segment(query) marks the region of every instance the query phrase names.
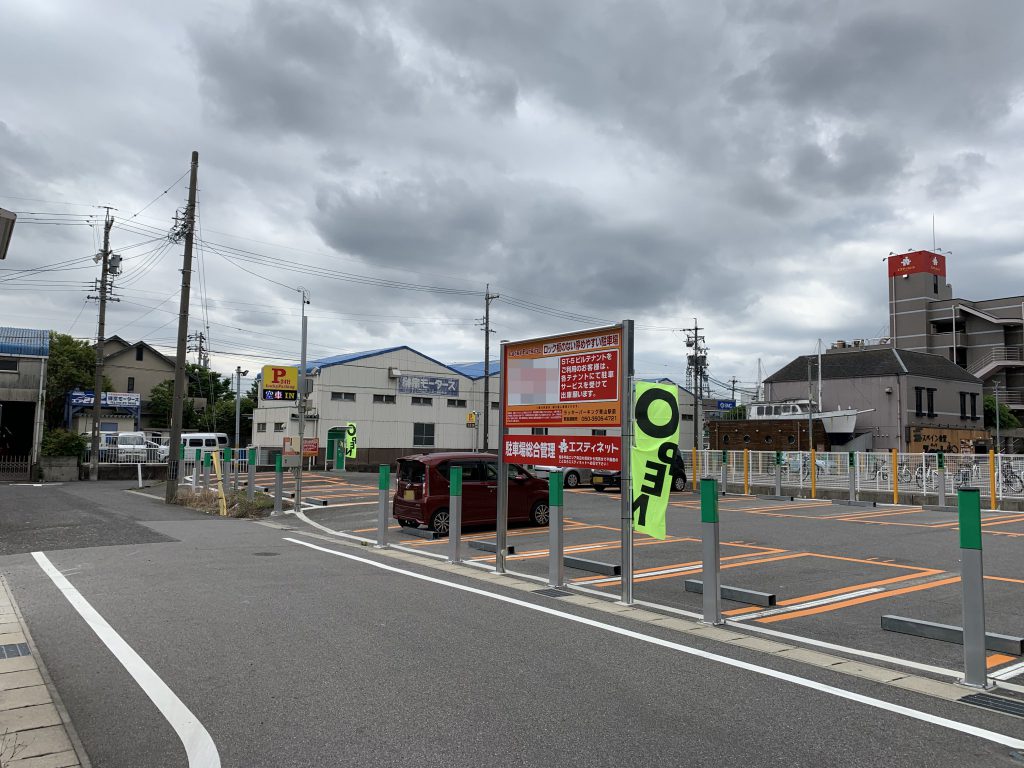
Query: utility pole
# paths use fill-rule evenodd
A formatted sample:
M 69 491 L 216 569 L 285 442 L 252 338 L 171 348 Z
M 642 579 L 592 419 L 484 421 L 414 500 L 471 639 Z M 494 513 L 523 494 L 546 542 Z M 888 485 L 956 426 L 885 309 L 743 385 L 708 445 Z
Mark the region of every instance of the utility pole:
M 197 351 L 197 365 L 205 368 L 209 368 L 209 359 L 208 350 L 206 346 L 206 336 L 201 330 L 195 333 L 188 335 L 188 341 L 195 341 L 195 345 L 188 345 L 187 352 Z
M 490 404 L 490 359 L 489 346 L 490 334 L 494 331 L 490 330 L 490 303 L 501 296 L 490 293 L 488 283 L 485 288 L 485 315 L 482 321 L 485 337 L 484 384 L 483 425 L 483 451 L 487 451 L 488 447 Z
M 235 438 L 234 442 L 236 451 L 240 448 L 240 411 L 241 395 L 240 388 L 241 376 L 248 376 L 248 370 L 243 371 L 238 365 L 236 368 L 236 391 L 235 424 Z
M 307 359 L 307 317 L 305 313 L 305 306 L 310 303 L 309 293 L 305 288 L 299 287 L 298 289 L 301 294 L 302 302 L 301 335 L 301 366 L 299 372 L 299 389 L 297 406 L 298 420 L 299 464 L 296 470 L 294 505 L 294 512 L 301 512 L 302 476 L 304 458 L 303 453 L 304 427 L 307 405 L 307 375 L 306 371 Z
M 167 480 L 165 488 L 165 503 L 174 503 L 177 492 L 182 425 L 183 404 L 186 384 L 185 380 L 192 257 L 197 186 L 198 160 L 199 156 L 197 151 L 192 151 L 189 195 L 183 223 L 175 229 L 175 238 L 184 237 L 184 251 L 179 310 L 174 387 L 170 432 Z
M 730 380 L 731 390 L 731 399 L 735 402 L 736 394 L 736 390 L 737 380 L 735 376 Z
M 703 388 L 704 370 L 706 366 L 706 349 L 704 345 L 705 337 L 699 334 L 704 329 L 699 326 L 695 317 L 692 330 L 687 330 L 686 346 L 694 351 L 686 357 L 688 365 L 693 377 L 694 395 L 693 420 L 693 449 L 701 448 L 700 439 L 700 424 L 699 417 L 703 394 Z
M 108 284 L 111 258 L 110 245 L 110 232 L 113 222 L 111 208 L 107 205 L 105 217 L 103 247 L 97 258 L 102 261 L 101 276 L 98 286 L 98 296 L 88 298 L 98 299 L 99 303 L 95 375 L 94 373 L 93 411 L 91 443 L 90 478 L 94 481 L 98 481 L 98 472 L 100 448 L 100 426 L 102 411 L 103 377 L 105 336 L 105 324 L 106 304 L 109 299 L 117 301 L 109 296 L 112 286 Z

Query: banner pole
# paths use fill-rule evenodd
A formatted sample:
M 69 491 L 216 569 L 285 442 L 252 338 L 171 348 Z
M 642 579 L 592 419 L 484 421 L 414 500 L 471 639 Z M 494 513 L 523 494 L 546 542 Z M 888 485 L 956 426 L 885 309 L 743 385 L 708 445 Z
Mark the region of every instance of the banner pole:
M 498 477 L 496 523 L 496 546 L 495 573 L 502 574 L 506 572 L 505 563 L 507 540 L 508 511 L 507 507 L 508 489 L 508 467 L 505 460 L 506 410 L 507 390 L 504 384 L 507 375 L 506 366 L 507 361 L 506 352 L 507 342 L 500 343 L 502 387 L 499 402 Z M 488 445 L 488 434 L 483 437 L 484 446 Z M 490 403 L 484 402 L 484 409 L 490 408 Z
M 622 355 L 621 416 L 621 447 L 620 452 L 621 468 L 620 473 L 621 501 L 620 509 L 621 523 L 621 603 L 628 605 L 633 604 L 633 522 L 632 503 L 631 458 L 633 438 L 633 382 L 634 369 L 633 360 L 633 320 L 622 320 Z

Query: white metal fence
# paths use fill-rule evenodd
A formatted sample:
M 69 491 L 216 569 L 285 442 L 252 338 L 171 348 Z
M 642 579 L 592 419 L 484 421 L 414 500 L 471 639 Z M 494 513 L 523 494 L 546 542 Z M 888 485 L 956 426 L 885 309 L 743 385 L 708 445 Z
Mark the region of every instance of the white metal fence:
M 849 490 L 850 474 L 854 474 L 855 491 L 933 495 L 938 496 L 940 480 L 939 454 L 897 454 L 895 469 L 892 452 L 862 452 L 853 454 L 853 466 L 850 465 L 850 454 L 845 452 L 815 452 L 813 474 L 811 466 L 811 453 L 806 451 L 780 451 L 782 488 L 789 493 L 802 496 L 810 495 L 813 480 L 814 490 Z M 979 487 L 987 497 L 994 481 L 997 498 L 1024 498 L 1024 454 L 998 454 L 993 465 L 988 454 L 945 454 L 945 492 L 951 494 L 961 487 Z M 729 486 L 774 486 L 776 479 L 776 451 L 727 451 L 726 456 L 726 481 Z M 697 465 L 693 475 L 721 478 L 723 451 L 702 450 L 697 452 Z

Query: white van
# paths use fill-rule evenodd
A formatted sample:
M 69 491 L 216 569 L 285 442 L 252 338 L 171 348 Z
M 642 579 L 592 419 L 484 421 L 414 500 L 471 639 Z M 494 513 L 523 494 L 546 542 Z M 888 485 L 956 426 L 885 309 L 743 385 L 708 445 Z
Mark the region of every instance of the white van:
M 145 433 L 141 432 L 119 432 L 116 436 L 116 460 L 121 463 L 141 463 L 147 461 L 147 441 Z
M 196 450 L 200 449 L 203 455 L 220 451 L 229 446 L 227 433 L 196 433 L 183 433 L 181 439 L 186 460 L 194 459 Z

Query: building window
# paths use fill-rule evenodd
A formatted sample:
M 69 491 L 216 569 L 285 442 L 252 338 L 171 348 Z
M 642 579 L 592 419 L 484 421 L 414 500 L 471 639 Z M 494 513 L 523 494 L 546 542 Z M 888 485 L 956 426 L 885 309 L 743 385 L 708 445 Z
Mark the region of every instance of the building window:
M 923 403 L 924 387 L 915 387 L 915 416 L 924 416 Z
M 499 403 L 495 401 L 491 403 L 491 409 L 494 410 L 498 410 L 499 408 Z
M 467 408 L 467 401 L 464 399 L 453 399 L 449 398 L 447 401 L 447 406 L 451 408 Z
M 135 377 L 128 377 L 127 382 L 127 392 L 131 393 L 135 391 Z
M 592 429 L 592 436 L 607 436 L 607 429 Z
M 18 373 L 18 359 L 12 359 L 8 358 L 6 359 L 0 359 L 0 371 L 5 372 L 11 372 Z
M 939 291 L 939 282 L 938 275 L 933 275 L 933 293 L 938 295 Z
M 970 416 L 971 420 L 976 421 L 979 419 L 977 409 L 978 393 L 970 393 L 970 408 L 971 414 Z
M 434 446 L 434 435 L 435 425 L 432 423 L 413 423 L 413 446 L 431 447 Z
M 431 406 L 433 402 L 431 397 L 416 396 L 412 396 L 411 400 L 413 405 L 424 406 Z
M 331 400 L 335 401 L 356 402 L 356 395 L 352 392 L 331 392 Z
M 284 432 L 285 426 L 284 422 L 274 422 L 274 432 Z
M 937 416 L 934 405 L 934 397 L 936 390 L 935 388 L 927 388 L 927 417 L 933 418 Z
M 136 361 L 144 361 L 144 348 L 140 345 L 136 347 Z
M 396 396 L 387 394 L 373 394 L 373 403 L 378 404 L 396 404 Z
M 256 429 L 258 433 L 265 433 L 266 431 L 266 423 L 258 423 Z
M 548 428 L 544 427 L 535 427 L 531 429 L 531 435 L 548 435 Z
M 959 393 L 960 403 L 960 418 L 965 421 L 968 418 L 967 413 L 967 393 L 962 391 Z

